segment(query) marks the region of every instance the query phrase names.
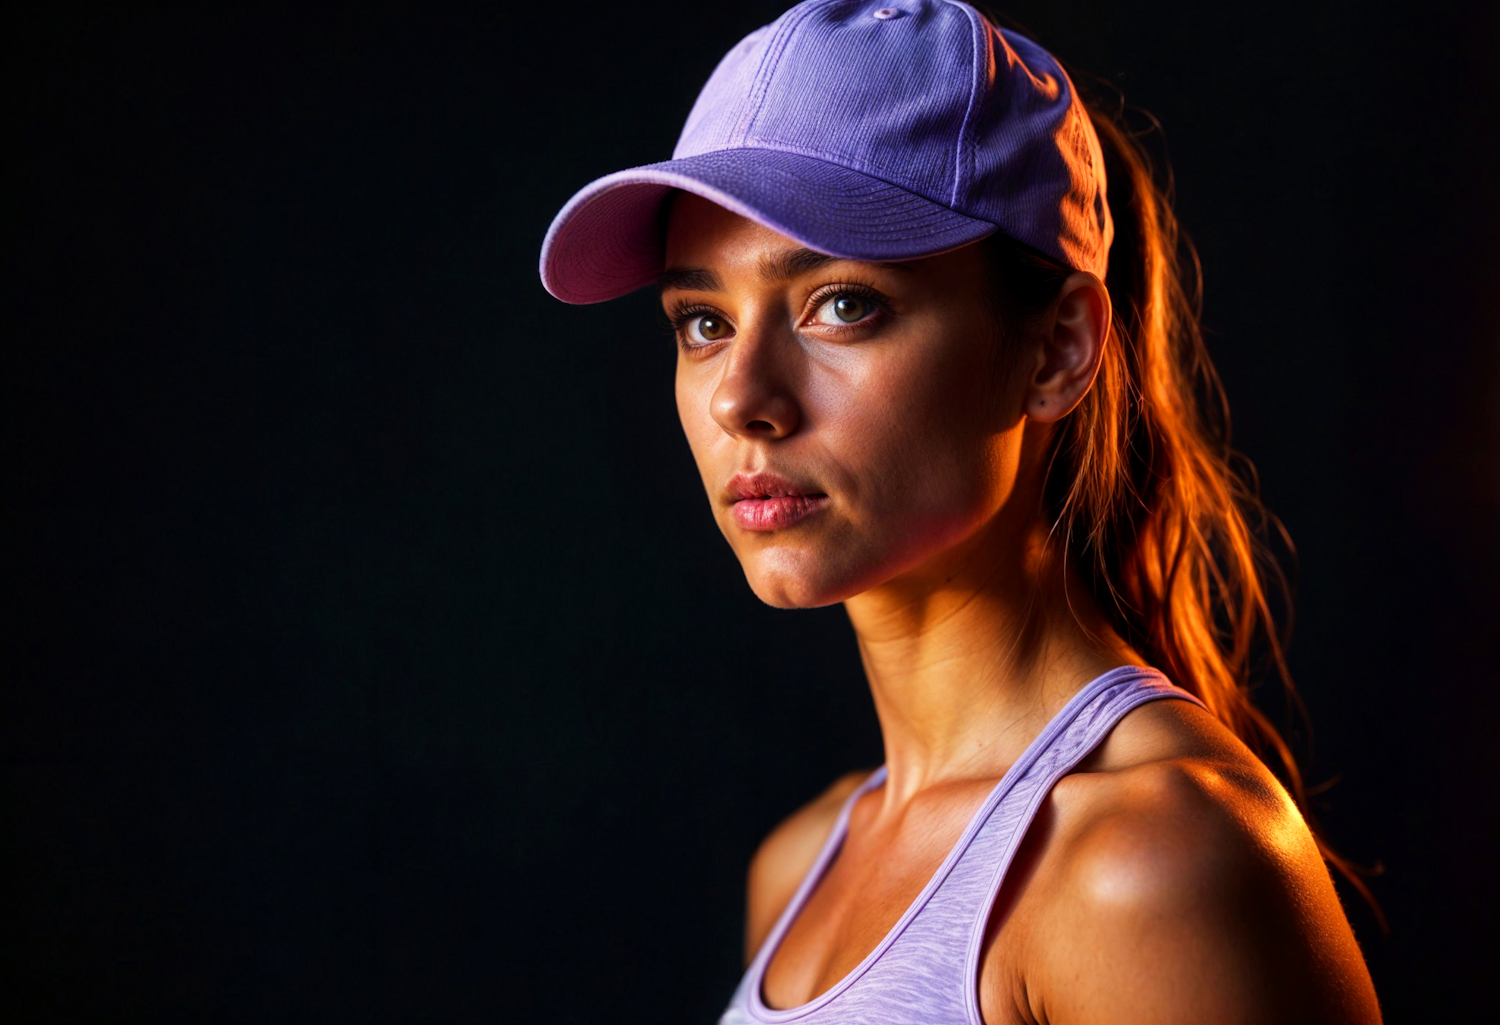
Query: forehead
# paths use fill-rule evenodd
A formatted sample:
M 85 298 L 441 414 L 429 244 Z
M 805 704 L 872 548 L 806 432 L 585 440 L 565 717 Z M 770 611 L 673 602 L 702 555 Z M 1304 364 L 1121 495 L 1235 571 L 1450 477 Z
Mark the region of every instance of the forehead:
M 725 265 L 744 260 L 752 261 L 767 253 L 803 248 L 796 240 L 693 193 L 679 192 L 672 197 L 665 229 L 665 262 L 668 267 L 688 265 L 696 266 Z

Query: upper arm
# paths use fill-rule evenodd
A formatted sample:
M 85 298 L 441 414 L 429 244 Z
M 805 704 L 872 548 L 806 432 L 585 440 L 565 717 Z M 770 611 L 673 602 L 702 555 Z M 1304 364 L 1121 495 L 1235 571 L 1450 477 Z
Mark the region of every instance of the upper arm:
M 1047 1022 L 1379 1021 L 1379 1011 L 1364 963 L 1311 834 L 1284 791 L 1270 782 L 1180 761 L 1148 766 L 1136 772 L 1124 800 L 1092 820 L 1069 841 L 1061 872 L 1068 899 L 1056 903 L 1059 913 L 1049 925 L 1036 980 L 1040 1017 Z
M 750 863 L 747 880 L 747 907 L 745 937 L 745 961 L 749 962 L 790 900 L 830 833 L 845 800 L 868 775 L 869 771 L 855 771 L 840 777 L 821 794 L 789 816 L 773 829 L 760 844 Z

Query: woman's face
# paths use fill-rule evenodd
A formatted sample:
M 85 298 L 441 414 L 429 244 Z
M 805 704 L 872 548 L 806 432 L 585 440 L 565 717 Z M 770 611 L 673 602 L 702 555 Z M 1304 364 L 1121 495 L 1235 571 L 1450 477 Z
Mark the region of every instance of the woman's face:
M 663 305 L 676 325 L 679 348 L 675 389 L 679 414 L 720 529 L 733 548 L 756 595 L 775 607 L 816 607 L 838 602 L 883 585 L 951 575 L 954 554 L 993 523 L 1017 487 L 1027 373 L 997 373 L 995 325 L 983 301 L 984 271 L 975 246 L 897 265 L 829 258 L 696 195 L 679 193 L 668 218 Z

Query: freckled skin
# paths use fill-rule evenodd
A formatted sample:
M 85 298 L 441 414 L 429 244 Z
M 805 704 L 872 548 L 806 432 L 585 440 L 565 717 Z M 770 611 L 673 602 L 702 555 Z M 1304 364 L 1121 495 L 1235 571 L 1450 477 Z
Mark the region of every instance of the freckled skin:
M 931 876 L 996 781 L 1081 685 L 1111 668 L 1145 660 L 1115 633 L 1070 564 L 1049 547 L 1040 491 L 1051 433 L 1093 384 L 1110 319 L 1110 296 L 1093 274 L 1068 276 L 1049 312 L 1016 335 L 999 361 L 974 246 L 895 266 L 841 259 L 769 281 L 760 268 L 802 248 L 795 241 L 690 194 L 678 194 L 667 222 L 666 268 L 708 271 L 717 279 L 663 289 L 664 308 L 681 312 L 680 351 L 674 385 L 679 415 L 718 524 L 759 598 L 784 609 L 843 603 L 855 632 L 885 745 L 886 782 L 854 802 L 846 840 L 769 962 L 762 989 L 770 1007 L 791 1008 L 829 990 L 876 946 Z M 1131 712 L 1042 805 L 991 912 L 976 982 L 985 1023 L 1296 1021 L 1379 1022 L 1379 1008 L 1361 954 L 1307 826 L 1273 775 L 1219 720 L 1183 701 L 1155 701 Z M 775 829 L 760 846 L 748 873 L 746 958 L 758 948 L 815 857 L 843 801 L 866 773 L 849 773 Z M 830 496 L 824 509 L 786 528 L 757 532 L 737 526 L 726 486 L 733 475 L 769 469 Z M 882 299 L 846 324 L 832 311 L 836 285 L 873 287 Z

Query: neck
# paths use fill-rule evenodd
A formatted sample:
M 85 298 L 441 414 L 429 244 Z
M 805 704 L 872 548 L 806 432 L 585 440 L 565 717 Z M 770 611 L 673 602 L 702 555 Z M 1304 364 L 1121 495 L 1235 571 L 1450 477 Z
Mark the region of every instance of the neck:
M 932 786 L 1001 775 L 1075 692 L 1097 675 L 1122 664 L 1143 664 L 1143 660 L 1116 634 L 1092 598 L 1074 566 L 1046 545 L 1046 526 L 1039 515 L 1009 530 L 1001 517 L 930 564 L 844 602 L 854 628 L 883 736 L 887 765 L 886 804 L 903 804 L 913 795 Z

